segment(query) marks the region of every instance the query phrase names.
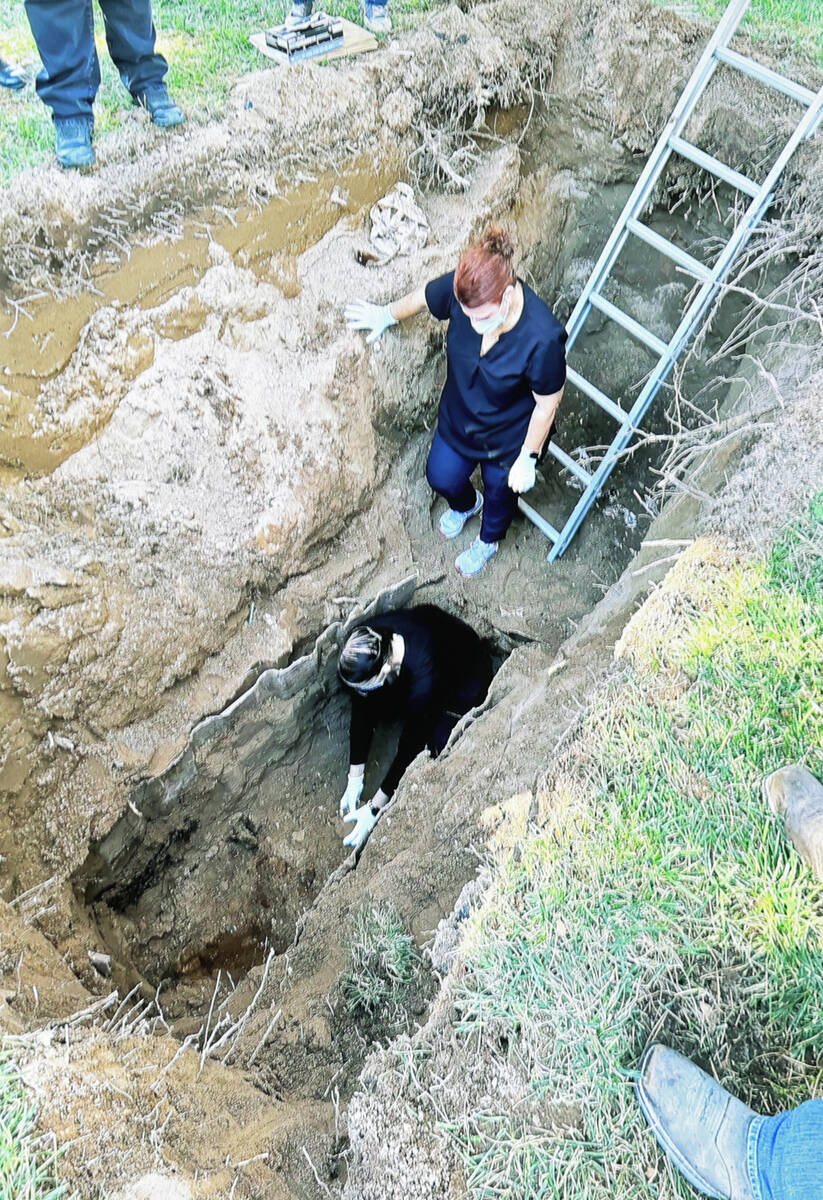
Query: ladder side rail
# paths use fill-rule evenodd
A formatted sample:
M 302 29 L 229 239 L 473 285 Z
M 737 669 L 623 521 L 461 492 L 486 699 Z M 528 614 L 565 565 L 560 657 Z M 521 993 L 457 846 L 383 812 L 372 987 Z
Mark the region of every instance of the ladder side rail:
M 773 199 L 773 193 L 765 193 L 758 205 L 753 200 L 712 271 L 712 278 L 703 283 L 689 306 L 672 338 L 666 351 L 660 358 L 628 414 L 626 422 L 617 433 L 593 475 L 590 483 L 564 525 L 559 537 L 552 543 L 547 560 L 552 563 L 564 553 L 601 491 L 648 409 L 654 400 L 683 348 L 695 330 L 728 273 L 735 256 L 754 230 L 761 216 Z
M 618 461 L 620 455 L 630 441 L 634 431 L 633 427 L 627 425 L 620 429 L 594 473 L 589 485 L 578 501 L 574 509 L 550 549 L 546 560 L 552 562 L 561 556 L 573 538 L 591 508 L 596 501 L 605 483 Z
M 589 486 L 581 497 L 564 525 L 559 537 L 552 546 L 548 556 L 548 562 L 554 561 L 562 555 L 598 497 L 602 488 L 616 465 L 622 452 L 628 445 L 635 433 L 642 432 L 639 423 L 655 398 L 676 360 L 670 345 L 655 366 L 628 414 L 625 422 L 618 431 L 592 476 Z
M 610 272 L 627 238 L 626 221 L 641 216 L 671 153 L 668 143 L 672 136 L 677 136 L 686 125 L 719 63 L 715 53 L 719 46 L 725 46 L 732 37 L 750 4 L 750 0 L 732 0 L 725 12 L 703 52 L 648 160 L 567 322 L 567 348 L 571 348 L 590 310 L 589 297 L 593 291 L 598 290 Z
M 670 340 L 669 348 L 673 358 L 677 358 L 718 291 L 728 274 L 734 259 L 754 231 L 774 199 L 774 188 L 785 167 L 800 143 L 804 141 L 823 113 L 823 88 L 821 88 L 814 101 L 798 124 L 761 185 L 758 194 L 750 202 L 723 250 L 711 270 L 711 277 L 702 284 L 684 314 L 680 324 Z

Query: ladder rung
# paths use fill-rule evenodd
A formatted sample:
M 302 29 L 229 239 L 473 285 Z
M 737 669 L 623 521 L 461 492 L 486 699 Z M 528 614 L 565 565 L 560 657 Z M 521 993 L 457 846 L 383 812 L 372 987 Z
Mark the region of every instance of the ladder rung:
M 628 415 L 620 406 L 573 369 L 567 366 L 567 377 L 570 382 L 608 413 L 622 425 L 627 419 Z
M 670 139 L 669 146 L 675 152 L 728 183 L 732 187 L 753 197 L 757 196 L 761 190 L 759 185 L 720 161 L 682 138 L 675 136 Z
M 573 474 L 586 486 L 590 484 L 592 479 L 592 475 L 574 459 L 566 453 L 551 440 L 547 448 L 548 452 L 552 454 L 562 466 Z
M 600 295 L 593 293 L 590 298 L 591 304 L 617 323 L 638 340 L 643 343 L 661 357 L 667 353 L 668 348 L 666 343 L 627 314 Z
M 547 538 L 553 543 L 557 542 L 560 536 L 560 532 L 540 515 L 535 509 L 520 497 L 518 497 L 518 507 Z
M 790 79 L 730 49 L 719 47 L 715 52 L 715 56 L 719 61 L 735 68 L 764 84 L 786 95 L 800 103 L 810 106 L 815 101 L 815 93 Z
M 632 218 L 627 221 L 627 228 L 640 239 L 672 260 L 698 279 L 705 280 L 711 278 L 711 271 L 695 258 L 636 219 Z

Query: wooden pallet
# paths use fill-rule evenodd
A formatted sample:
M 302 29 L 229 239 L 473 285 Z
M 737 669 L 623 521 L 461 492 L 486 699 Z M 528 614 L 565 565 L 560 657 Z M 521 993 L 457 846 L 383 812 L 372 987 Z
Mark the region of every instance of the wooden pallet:
M 278 65 L 296 65 L 314 57 L 328 60 L 362 54 L 376 49 L 378 44 L 376 38 L 365 29 L 345 19 L 342 19 L 344 34 L 343 45 L 325 52 L 320 47 L 316 54 L 307 53 L 290 59 L 286 53 L 268 46 L 265 41 L 265 33 L 261 31 L 250 36 L 250 42 L 266 57 Z

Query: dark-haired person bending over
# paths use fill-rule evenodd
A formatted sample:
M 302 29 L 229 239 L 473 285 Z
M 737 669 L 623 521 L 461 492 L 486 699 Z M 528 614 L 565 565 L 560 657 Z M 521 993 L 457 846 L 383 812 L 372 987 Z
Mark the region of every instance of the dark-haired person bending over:
M 427 746 L 433 756 L 440 753 L 459 718 L 484 700 L 493 672 L 490 654 L 474 630 L 457 618 L 430 604 L 379 615 L 352 629 L 339 654 L 338 673 L 352 700 L 349 778 L 340 806 L 341 817 L 355 823 L 343 845 L 358 847 L 364 843 L 411 761 Z M 365 766 L 374 730 L 379 721 L 403 720 L 396 756 L 372 802 L 358 806 L 363 791 Z
M 456 558 L 455 566 L 462 575 L 476 575 L 496 552 L 515 514 L 517 495 L 534 486 L 536 465 L 550 436 L 565 383 L 565 329 L 544 302 L 515 274 L 513 242 L 502 229 L 491 224 L 461 257 L 456 269 L 386 306 L 357 301 L 346 307 L 346 318 L 352 328 L 368 330 L 367 342 L 374 342 L 389 327 L 426 309 L 436 318 L 449 321 L 447 340 L 447 377 L 439 405 L 438 422 L 427 465 L 427 480 L 450 506 L 440 519 L 439 532 L 448 539 L 457 537 L 469 519 L 483 510 L 479 537 Z M 469 480 L 479 463 L 485 492 L 481 497 Z

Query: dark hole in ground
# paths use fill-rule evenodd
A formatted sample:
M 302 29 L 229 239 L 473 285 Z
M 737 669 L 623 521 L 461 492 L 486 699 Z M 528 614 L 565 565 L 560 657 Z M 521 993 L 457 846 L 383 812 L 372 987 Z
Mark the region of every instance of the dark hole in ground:
M 179 984 L 174 995 L 165 990 L 166 1008 L 175 1016 L 180 1008 L 198 1009 L 208 999 L 217 970 L 229 972 L 235 982 L 273 951 L 281 954 L 293 941 L 296 925 L 330 874 L 350 854 L 341 841 L 348 829 L 337 816 L 347 772 L 349 703 L 336 680 L 336 643 L 325 646 L 321 664 L 307 685 L 288 701 L 266 695 L 229 730 L 198 749 L 192 775 L 172 800 L 161 794 L 148 821 L 137 814 L 150 809 L 141 798 L 92 852 L 74 882 L 123 983 Z M 365 795 L 376 790 L 397 748 L 398 724 L 377 729 L 367 772 Z M 505 639 L 491 647 L 496 670 L 510 651 L 511 643 Z

